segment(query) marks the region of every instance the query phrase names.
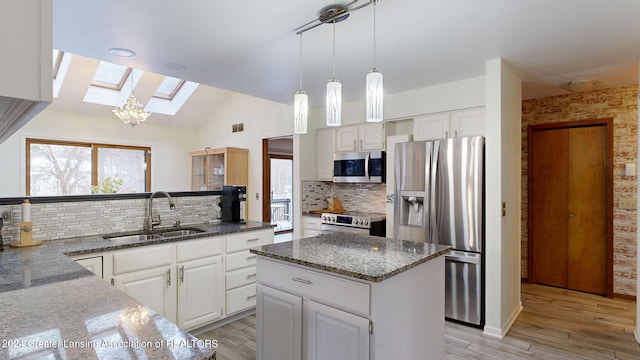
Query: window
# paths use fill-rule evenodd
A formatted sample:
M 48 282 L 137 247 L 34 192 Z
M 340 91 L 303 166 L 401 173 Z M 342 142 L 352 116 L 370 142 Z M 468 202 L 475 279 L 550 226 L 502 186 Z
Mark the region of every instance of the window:
M 170 100 L 172 100 L 177 93 L 185 82 L 184 80 L 179 79 L 167 76 L 166 76 L 163 81 L 158 88 L 153 96 L 159 98 Z
M 101 61 L 90 85 L 111 89 L 120 91 L 122 88 L 125 81 L 131 72 L 131 68 L 125 66 L 102 61 Z
M 35 196 L 80 195 L 96 193 L 127 193 L 146 192 L 150 191 L 150 148 L 128 146 L 33 139 L 26 139 L 26 146 L 26 176 L 26 195 Z

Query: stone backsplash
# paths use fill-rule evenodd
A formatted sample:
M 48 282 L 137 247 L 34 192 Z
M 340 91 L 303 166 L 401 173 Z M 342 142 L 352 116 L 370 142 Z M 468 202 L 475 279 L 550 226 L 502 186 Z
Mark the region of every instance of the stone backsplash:
M 132 199 L 126 200 L 87 201 L 31 204 L 31 220 L 33 224 L 33 240 L 48 240 L 90 235 L 104 234 L 127 231 L 142 230 L 148 207 L 148 199 Z M 161 215 L 161 227 L 171 227 L 177 220 L 182 225 L 202 224 L 220 219 L 219 205 L 219 195 L 204 196 L 172 197 L 176 206 L 175 210 L 170 210 L 168 200 L 163 196 L 154 198 L 153 203 L 154 216 Z M 19 241 L 19 225 L 22 219 L 21 205 L 2 205 L 0 209 L 0 215 L 9 211 L 13 211 L 13 222 L 5 221 L 2 229 L 3 243 Z
M 386 184 L 335 184 L 331 182 L 311 181 L 302 181 L 302 211 L 307 212 L 314 210 L 326 209 L 328 205 L 327 200 L 327 192 L 333 187 L 335 193 L 345 210 L 349 212 L 386 213 Z

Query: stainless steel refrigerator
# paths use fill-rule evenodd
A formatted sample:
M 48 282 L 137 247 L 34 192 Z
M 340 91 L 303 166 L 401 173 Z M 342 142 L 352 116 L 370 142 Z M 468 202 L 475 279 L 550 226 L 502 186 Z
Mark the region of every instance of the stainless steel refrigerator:
M 446 267 L 445 292 L 445 316 L 449 319 L 480 327 L 484 325 L 484 260 L 483 256 L 484 244 L 484 136 L 452 138 L 429 141 L 417 141 L 396 144 L 395 153 L 394 234 L 398 239 L 428 242 L 452 246 L 452 250 L 445 258 Z

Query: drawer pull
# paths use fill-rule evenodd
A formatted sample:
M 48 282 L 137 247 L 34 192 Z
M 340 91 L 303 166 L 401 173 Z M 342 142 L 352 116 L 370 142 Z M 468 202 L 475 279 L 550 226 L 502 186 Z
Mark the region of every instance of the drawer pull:
M 256 274 L 254 273 L 252 274 L 248 274 L 246 277 L 247 279 L 256 277 Z
M 258 296 L 255 294 L 253 295 L 248 296 L 247 295 L 246 300 L 250 300 L 255 298 Z
M 259 240 L 259 238 L 256 238 L 252 239 L 248 239 L 247 242 L 255 242 Z
M 253 255 L 251 256 L 247 256 L 246 259 L 248 260 L 253 259 L 257 257 L 257 255 Z
M 312 284 L 313 284 L 313 282 L 309 280 L 298 278 L 293 278 L 290 280 L 294 281 L 309 285 Z

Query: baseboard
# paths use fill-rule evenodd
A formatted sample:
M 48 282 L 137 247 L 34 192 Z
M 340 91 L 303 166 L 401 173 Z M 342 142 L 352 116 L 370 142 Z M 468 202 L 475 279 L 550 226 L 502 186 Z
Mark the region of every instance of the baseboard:
M 226 317 L 220 320 L 215 322 L 189 331 L 192 335 L 196 336 L 206 332 L 222 326 L 230 323 L 250 315 L 255 314 L 256 310 L 255 307 L 248 310 Z
M 613 298 L 615 298 L 632 301 L 636 301 L 636 297 L 637 296 L 624 294 L 614 293 L 613 296 Z
M 509 317 L 506 323 L 500 329 L 493 327 L 485 325 L 483 333 L 485 335 L 502 339 L 508 332 L 519 315 L 523 308 L 522 303 L 520 301 L 518 306 L 517 306 Z

